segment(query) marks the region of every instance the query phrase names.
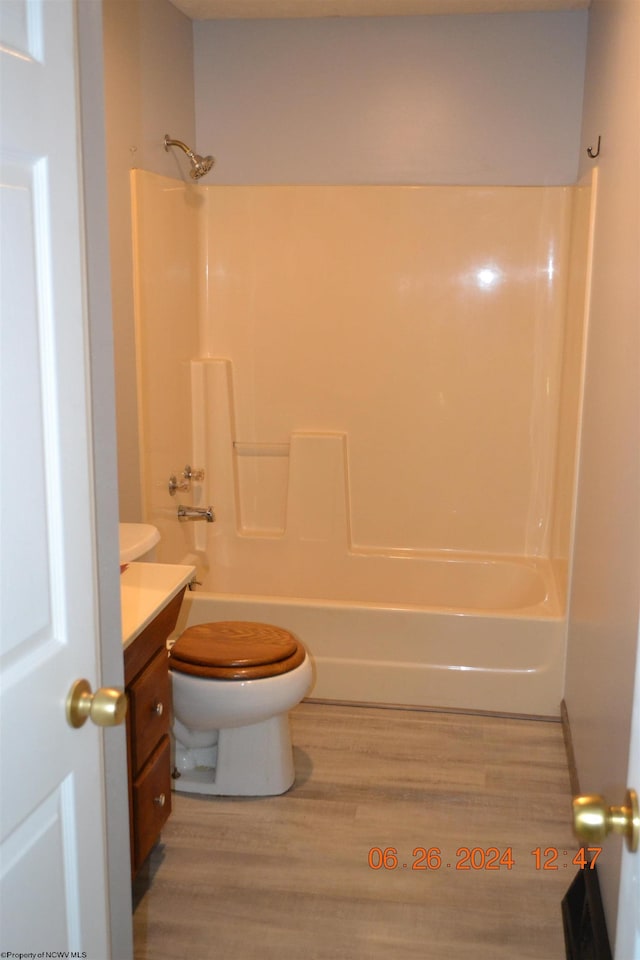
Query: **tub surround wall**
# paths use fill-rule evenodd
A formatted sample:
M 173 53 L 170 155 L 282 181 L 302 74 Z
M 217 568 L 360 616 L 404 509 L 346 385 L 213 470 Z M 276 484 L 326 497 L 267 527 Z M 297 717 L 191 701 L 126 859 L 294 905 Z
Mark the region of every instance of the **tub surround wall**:
M 276 536 L 284 531 L 286 510 L 295 510 L 293 452 L 300 470 L 318 478 L 309 505 L 312 517 L 324 514 L 331 489 L 318 481 L 320 473 L 334 470 L 319 451 L 330 442 L 308 439 L 303 453 L 300 435 L 344 435 L 345 459 L 337 489 L 347 488 L 350 542 L 357 548 L 461 551 L 549 557 L 572 192 L 570 188 L 376 187 L 211 187 L 207 188 L 207 285 L 203 353 L 231 361 L 238 529 L 243 535 Z
M 144 466 L 145 518 L 162 530 L 161 558 L 213 565 L 208 544 L 228 555 L 252 549 L 266 561 L 287 542 L 305 550 L 369 553 L 450 551 L 485 556 L 552 558 L 564 585 L 571 527 L 582 332 L 591 189 L 581 189 L 574 204 L 572 188 L 364 187 L 202 187 L 138 171 L 133 178 L 136 212 L 137 295 Z M 177 524 L 174 515 L 180 502 L 215 506 L 217 525 Z M 171 499 L 167 479 L 189 464 L 207 469 L 205 482 Z M 235 565 L 226 557 L 225 589 L 232 590 Z M 238 583 L 252 564 L 237 564 Z M 568 258 L 571 230 L 575 256 Z

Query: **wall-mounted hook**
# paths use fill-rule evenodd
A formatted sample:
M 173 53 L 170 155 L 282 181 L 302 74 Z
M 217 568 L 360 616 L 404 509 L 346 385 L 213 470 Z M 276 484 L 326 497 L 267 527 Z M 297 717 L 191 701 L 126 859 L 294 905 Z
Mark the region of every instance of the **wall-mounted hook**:
M 601 136 L 598 137 L 597 147 L 595 153 L 590 145 L 587 149 L 587 153 L 590 158 L 594 159 L 598 157 L 600 152 Z

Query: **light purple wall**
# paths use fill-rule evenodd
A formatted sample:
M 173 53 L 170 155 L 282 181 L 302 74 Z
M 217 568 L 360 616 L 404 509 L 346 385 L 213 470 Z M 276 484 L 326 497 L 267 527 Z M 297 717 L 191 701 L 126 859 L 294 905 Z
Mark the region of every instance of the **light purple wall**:
M 387 18 L 208 21 L 194 23 L 197 139 L 199 151 L 216 155 L 215 183 L 319 183 L 562 184 L 574 182 L 577 174 L 588 11 L 569 12 Z

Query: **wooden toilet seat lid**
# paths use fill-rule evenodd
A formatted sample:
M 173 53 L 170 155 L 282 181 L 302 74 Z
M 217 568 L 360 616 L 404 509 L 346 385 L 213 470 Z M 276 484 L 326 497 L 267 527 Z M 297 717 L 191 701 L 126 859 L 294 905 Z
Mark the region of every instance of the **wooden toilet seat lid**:
M 173 670 L 198 676 L 225 679 L 251 679 L 272 676 L 292 670 L 303 661 L 306 653 L 304 646 L 290 633 L 282 628 L 268 624 L 240 621 L 225 621 L 197 625 L 186 629 L 170 650 L 170 666 Z

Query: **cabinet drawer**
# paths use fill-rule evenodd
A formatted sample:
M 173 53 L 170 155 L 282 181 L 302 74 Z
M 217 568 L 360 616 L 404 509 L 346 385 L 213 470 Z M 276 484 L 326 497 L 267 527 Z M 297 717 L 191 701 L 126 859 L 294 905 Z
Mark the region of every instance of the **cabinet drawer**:
M 135 781 L 133 787 L 133 800 L 135 831 L 135 871 L 141 866 L 158 838 L 162 828 L 171 813 L 171 790 L 170 745 L 169 738 L 165 736 L 141 773 Z
M 160 739 L 168 733 L 171 713 L 171 690 L 166 649 L 162 649 L 131 685 L 129 690 L 132 766 L 134 778 L 144 765 L 148 757 Z

